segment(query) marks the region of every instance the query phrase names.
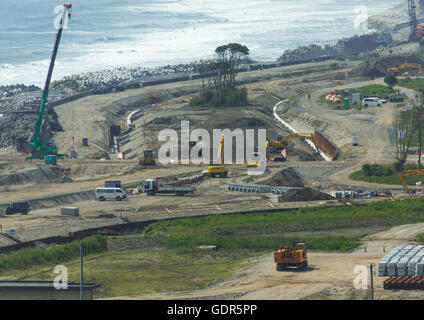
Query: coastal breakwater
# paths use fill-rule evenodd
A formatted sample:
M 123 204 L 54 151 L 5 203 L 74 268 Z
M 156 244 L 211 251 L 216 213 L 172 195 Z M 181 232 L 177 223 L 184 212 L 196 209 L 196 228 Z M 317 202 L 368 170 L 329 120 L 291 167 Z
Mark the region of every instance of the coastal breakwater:
M 287 50 L 280 56 L 279 61 L 284 62 L 318 58 L 332 56 L 332 57 L 346 55 L 356 55 L 374 50 L 381 46 L 386 46 L 393 43 L 393 39 L 389 33 L 377 33 L 358 35 L 348 38 L 344 38 L 340 40 L 334 45 L 329 45 L 321 46 L 316 44 L 312 44 L 309 46 L 303 46 L 293 50 Z

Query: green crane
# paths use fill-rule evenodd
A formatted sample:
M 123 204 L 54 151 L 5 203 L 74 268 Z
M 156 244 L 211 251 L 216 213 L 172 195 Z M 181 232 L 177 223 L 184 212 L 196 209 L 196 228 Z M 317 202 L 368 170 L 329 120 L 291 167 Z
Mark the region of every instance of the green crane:
M 48 73 L 38 111 L 38 117 L 35 125 L 33 134 L 29 144 L 30 144 L 31 148 L 31 157 L 28 157 L 28 159 L 44 159 L 44 156 L 49 155 L 55 155 L 60 158 L 63 158 L 65 155 L 57 153 L 57 147 L 53 141 L 41 141 L 41 132 L 48 96 L 50 83 L 58 50 L 59 45 L 62 34 L 66 16 L 70 19 L 72 6 L 71 4 L 65 4 L 63 9 L 62 18 L 61 18 L 55 44 L 49 68 Z

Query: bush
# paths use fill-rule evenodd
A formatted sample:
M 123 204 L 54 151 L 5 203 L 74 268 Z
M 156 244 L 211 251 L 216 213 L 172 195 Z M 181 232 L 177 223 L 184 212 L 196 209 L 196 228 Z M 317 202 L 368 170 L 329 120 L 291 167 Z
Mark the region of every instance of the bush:
M 37 265 L 45 265 L 51 263 L 61 263 L 70 260 L 79 256 L 80 252 L 80 248 L 79 241 L 75 241 L 62 245 L 46 248 L 26 248 L 18 250 L 8 254 L 0 255 L 0 271 L 5 271 L 11 269 L 25 269 Z M 82 240 L 83 246 L 83 250 L 85 255 L 102 252 L 107 250 L 107 242 L 105 237 L 100 235 L 95 235 L 90 237 L 89 237 Z
M 364 164 L 362 168 L 363 173 L 367 176 L 371 176 L 373 175 L 372 172 L 371 166 L 368 164 Z
M 394 174 L 394 172 L 392 166 L 387 166 L 375 164 L 369 165 L 371 164 L 364 164 L 362 168 L 363 173 L 367 176 L 390 176 Z
M 208 89 L 202 92 L 197 96 L 193 97 L 190 102 L 190 106 L 203 107 L 226 107 L 245 106 L 249 104 L 247 98 L 247 89 L 245 88 L 238 89 L 237 87 L 233 89 L 226 89 L 216 90 Z

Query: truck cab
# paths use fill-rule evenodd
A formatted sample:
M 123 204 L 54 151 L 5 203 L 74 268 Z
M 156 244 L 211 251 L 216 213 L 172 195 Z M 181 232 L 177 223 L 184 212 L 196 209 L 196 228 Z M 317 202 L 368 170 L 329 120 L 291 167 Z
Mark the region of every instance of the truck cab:
M 7 214 L 5 215 L 10 215 L 18 213 L 24 214 L 24 215 L 28 214 L 29 210 L 29 203 L 25 201 L 21 201 L 23 202 L 18 202 L 10 203 L 5 212 Z
M 149 195 L 153 195 L 156 193 L 157 189 L 157 183 L 156 179 L 146 179 L 144 183 L 144 192 Z

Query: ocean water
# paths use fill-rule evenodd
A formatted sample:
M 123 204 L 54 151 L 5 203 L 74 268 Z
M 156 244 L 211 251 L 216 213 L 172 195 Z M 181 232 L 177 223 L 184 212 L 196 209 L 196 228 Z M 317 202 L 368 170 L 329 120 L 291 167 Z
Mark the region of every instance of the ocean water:
M 232 42 L 237 42 L 247 46 L 251 52 L 251 58 L 262 61 L 276 60 L 287 49 L 293 49 L 300 45 L 335 43 L 339 38 L 369 31 L 358 25 L 366 16 L 381 13 L 400 3 L 400 0 L 362 0 L 356 1 L 340 0 L 69 0 L 73 5 L 72 16 L 63 34 L 52 79 L 59 79 L 66 75 L 125 66 L 142 66 L 151 67 L 171 64 L 186 63 L 204 58 L 210 58 L 217 46 Z M 60 14 L 54 8 L 61 5 L 64 1 L 48 0 L 0 0 L 0 85 L 20 83 L 42 85 L 45 79 L 56 35 L 54 23 Z

